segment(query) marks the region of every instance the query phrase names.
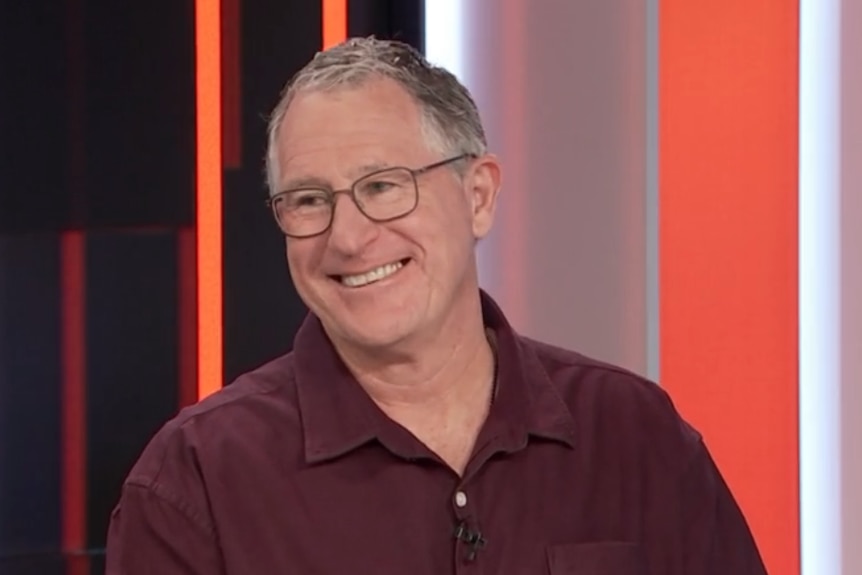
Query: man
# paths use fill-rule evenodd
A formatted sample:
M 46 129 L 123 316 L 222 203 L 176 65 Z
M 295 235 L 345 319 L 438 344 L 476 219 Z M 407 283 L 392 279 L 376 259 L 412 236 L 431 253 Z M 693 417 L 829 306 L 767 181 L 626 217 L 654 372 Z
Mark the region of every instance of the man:
M 267 164 L 273 214 L 286 238 L 287 261 L 298 292 L 312 312 L 296 335 L 294 351 L 242 377 L 222 391 L 183 412 L 158 433 L 130 473 L 110 525 L 107 574 L 419 574 L 470 573 L 761 574 L 765 571 L 746 523 L 697 433 L 680 419 L 663 390 L 633 374 L 515 334 L 497 305 L 479 288 L 474 246 L 491 229 L 501 178 L 499 161 L 488 153 L 478 113 L 467 91 L 446 71 L 433 67 L 405 44 L 357 38 L 317 55 L 289 84 L 271 119 Z

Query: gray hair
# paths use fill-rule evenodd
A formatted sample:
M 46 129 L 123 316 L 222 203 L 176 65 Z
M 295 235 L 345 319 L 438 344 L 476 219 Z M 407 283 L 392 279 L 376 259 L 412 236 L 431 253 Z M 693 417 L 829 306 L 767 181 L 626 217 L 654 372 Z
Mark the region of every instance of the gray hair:
M 354 87 L 376 78 L 388 78 L 397 82 L 414 98 L 420 109 L 423 135 L 431 149 L 439 153 L 453 156 L 463 154 L 479 156 L 486 152 L 487 144 L 478 109 L 467 89 L 449 71 L 431 64 L 414 48 L 401 42 L 371 38 L 352 38 L 341 44 L 320 52 L 288 82 L 269 120 L 266 162 L 266 179 L 271 194 L 276 193 L 279 177 L 277 143 L 279 128 L 290 104 L 299 92 L 324 91 L 345 87 Z

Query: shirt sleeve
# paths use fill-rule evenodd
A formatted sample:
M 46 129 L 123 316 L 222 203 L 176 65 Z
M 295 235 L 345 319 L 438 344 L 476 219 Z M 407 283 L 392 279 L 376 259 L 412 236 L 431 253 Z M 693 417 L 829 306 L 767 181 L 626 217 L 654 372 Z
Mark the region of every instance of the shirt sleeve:
M 731 573 L 738 575 L 766 575 L 766 570 L 752 534 L 740 509 L 705 446 L 700 444 L 699 449 L 682 479 L 681 486 L 683 518 L 682 523 L 686 573 L 690 575 L 715 575 Z
M 107 540 L 106 575 L 218 575 L 224 573 L 215 533 L 203 518 L 198 517 L 179 500 L 157 486 L 145 486 L 134 484 L 126 484 L 122 496 L 111 517 Z

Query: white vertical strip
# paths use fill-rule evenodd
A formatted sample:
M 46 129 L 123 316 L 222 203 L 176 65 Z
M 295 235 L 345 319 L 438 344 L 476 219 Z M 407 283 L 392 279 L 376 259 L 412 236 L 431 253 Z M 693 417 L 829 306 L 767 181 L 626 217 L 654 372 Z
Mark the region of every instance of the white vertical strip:
M 646 359 L 647 377 L 656 382 L 660 381 L 660 341 L 659 222 L 659 72 L 659 0 L 647 0 L 646 5 L 646 183 L 645 189 L 646 195 L 645 211 L 646 219 L 646 311 Z
M 840 348 L 840 38 L 840 0 L 800 0 L 799 153 L 799 379 L 801 565 L 803 575 L 841 575 L 841 541 Z
M 841 66 L 841 118 L 842 163 L 841 170 L 842 205 L 841 325 L 842 333 L 842 422 L 842 499 L 842 565 L 845 574 L 862 574 L 862 463 L 862 362 L 862 160 L 862 62 L 862 3 L 857 0 L 843 0 L 841 16 L 842 35 Z
M 464 84 L 464 56 L 463 52 L 464 34 L 464 13 L 463 0 L 434 0 L 425 2 L 425 57 L 432 63 L 447 69 L 454 74 Z
M 424 52 L 426 57 L 431 63 L 444 67 L 464 82 L 463 71 L 463 0 L 426 0 L 424 4 L 425 39 Z

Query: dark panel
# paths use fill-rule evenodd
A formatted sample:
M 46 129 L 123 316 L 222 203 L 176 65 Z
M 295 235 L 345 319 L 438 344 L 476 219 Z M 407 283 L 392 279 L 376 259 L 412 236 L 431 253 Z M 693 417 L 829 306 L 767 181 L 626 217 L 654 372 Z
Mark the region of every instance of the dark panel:
M 89 234 L 87 257 L 87 351 L 88 373 L 87 406 L 88 492 L 88 547 L 103 547 L 110 513 L 119 498 L 121 484 L 142 449 L 159 427 L 176 412 L 178 377 L 177 345 L 177 251 L 174 233 L 103 233 Z
M 64 553 L 57 551 L 49 551 L 18 554 L 0 555 L 0 575 L 62 575 L 76 574 L 105 575 L 105 557 L 102 549 L 85 554 L 77 553 Z
M 0 233 L 85 227 L 170 226 L 193 223 L 194 155 L 194 81 L 193 2 L 117 2 L 113 0 L 40 0 L 29 2 L 6 2 L 0 16 L 0 133 L 4 134 L 0 160 Z
M 64 557 L 58 553 L 36 553 L 20 555 L 0 556 L 0 572 L 4 575 L 65 575 L 68 573 L 67 568 L 67 563 Z
M 267 195 L 263 175 L 263 161 L 266 144 L 266 120 L 288 78 L 313 56 L 322 43 L 320 2 L 308 2 L 300 0 L 251 0 L 242 2 L 241 13 L 242 126 L 243 160 L 241 169 L 227 171 L 224 184 L 224 257 L 225 383 L 231 382 L 238 375 L 288 350 L 292 345 L 293 335 L 306 311 L 295 293 L 287 271 L 283 240 L 264 204 Z
M 383 39 L 396 39 L 411 45 L 421 51 L 424 50 L 424 0 L 349 0 L 348 11 L 348 36 L 372 36 Z
M 0 218 L 0 233 L 56 229 L 69 220 L 70 212 L 65 187 L 67 149 L 66 102 L 67 82 L 65 57 L 66 37 L 64 0 L 48 0 L 17 2 L 6 0 L 0 12 L 0 135 Z
M 56 549 L 60 540 L 60 412 L 59 405 L 61 376 L 60 359 L 59 259 L 58 240 L 54 235 L 28 235 L 14 238 L 0 238 L 0 557 L 27 551 Z
M 59 560 L 61 506 L 60 333 L 59 253 L 57 235 L 35 236 L 33 232 L 71 228 L 98 229 L 132 227 L 156 230 L 194 223 L 194 1 L 120 2 L 113 0 L 4 0 L 0 5 L 0 132 L 4 135 L 0 161 L 0 572 L 48 573 Z M 88 532 L 90 545 L 102 546 L 109 512 L 118 498 L 120 482 L 155 429 L 175 412 L 177 396 L 176 246 L 171 232 L 158 235 L 103 234 L 90 243 L 87 310 L 88 390 Z M 96 557 L 93 570 L 104 563 Z
M 173 226 L 193 223 L 194 157 L 194 5 L 193 1 L 121 2 L 114 0 L 81 0 L 85 7 L 86 85 L 86 135 L 88 227 L 147 226 Z
M 88 561 L 90 569 L 89 570 L 90 575 L 104 575 L 106 568 L 106 557 L 104 551 L 98 553 L 94 553 L 90 556 Z

